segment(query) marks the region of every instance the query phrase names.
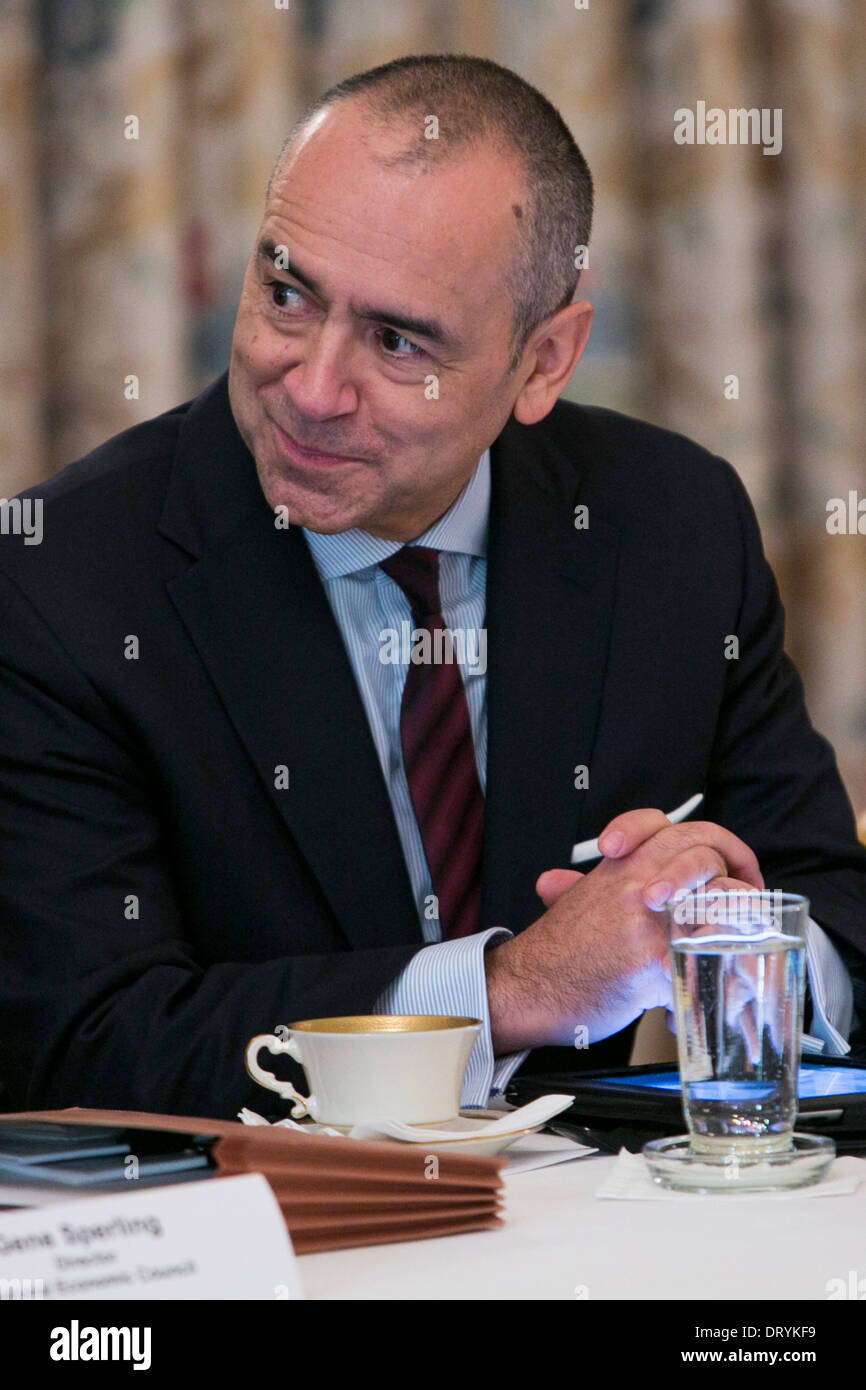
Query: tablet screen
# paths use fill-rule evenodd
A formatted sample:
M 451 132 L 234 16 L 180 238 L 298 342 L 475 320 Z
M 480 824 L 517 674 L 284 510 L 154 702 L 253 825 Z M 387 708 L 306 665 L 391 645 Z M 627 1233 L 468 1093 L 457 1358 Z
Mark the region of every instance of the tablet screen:
M 811 1066 L 807 1063 L 799 1067 L 798 1094 L 800 1100 L 831 1096 L 866 1094 L 866 1068 L 837 1068 L 825 1066 Z M 631 1076 L 621 1076 L 614 1078 L 594 1078 L 590 1084 L 595 1088 L 621 1087 L 625 1085 L 642 1089 L 680 1092 L 680 1079 L 677 1072 L 657 1072 Z

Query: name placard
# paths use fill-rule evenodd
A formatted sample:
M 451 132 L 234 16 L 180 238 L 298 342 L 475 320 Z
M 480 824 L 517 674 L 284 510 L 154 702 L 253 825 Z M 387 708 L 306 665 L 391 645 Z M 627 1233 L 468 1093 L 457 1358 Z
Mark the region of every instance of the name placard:
M 280 1208 L 266 1179 L 258 1173 L 79 1199 L 18 1212 L 0 1212 L 0 1300 L 167 1299 L 293 1300 L 303 1298 L 296 1260 Z

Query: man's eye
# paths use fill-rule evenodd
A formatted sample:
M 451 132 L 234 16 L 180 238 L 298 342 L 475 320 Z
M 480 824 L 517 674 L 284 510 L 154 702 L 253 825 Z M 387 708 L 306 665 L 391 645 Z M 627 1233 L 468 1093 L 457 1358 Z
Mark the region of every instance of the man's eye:
M 380 342 L 387 355 L 398 359 L 413 360 L 426 355 L 419 346 L 395 330 L 386 327 L 380 330 Z M 303 296 L 296 288 L 281 281 L 267 280 L 264 285 L 271 298 L 274 308 L 280 313 L 291 314 L 303 303 Z
M 275 308 L 284 311 L 297 307 L 298 303 L 301 298 L 299 291 L 293 287 L 283 282 L 270 280 L 266 282 L 266 287 L 272 298 Z M 280 303 L 278 296 L 295 296 L 295 300 L 290 300 L 289 303 Z
M 381 343 L 387 355 L 410 359 L 424 354 L 422 349 L 395 330 L 385 327 L 381 332 Z

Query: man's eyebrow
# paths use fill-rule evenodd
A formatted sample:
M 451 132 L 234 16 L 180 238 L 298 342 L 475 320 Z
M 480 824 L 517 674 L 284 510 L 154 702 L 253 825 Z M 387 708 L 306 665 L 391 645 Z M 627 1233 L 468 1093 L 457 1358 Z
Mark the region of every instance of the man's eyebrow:
M 358 318 L 368 321 L 383 323 L 402 332 L 408 333 L 444 347 L 457 348 L 459 341 L 454 334 L 450 333 L 435 319 L 414 317 L 401 312 L 366 304 L 352 305 L 352 312 Z M 314 279 L 299 269 L 290 258 L 288 267 L 273 266 L 277 253 L 277 244 L 270 238 L 263 238 L 257 245 L 257 259 L 271 264 L 273 268 L 291 276 L 320 298 L 324 298 L 321 288 Z
M 320 297 L 324 297 L 320 286 L 310 277 L 299 270 L 290 259 L 288 266 L 278 266 L 274 265 L 278 249 L 277 245 L 271 238 L 263 238 L 257 246 L 257 260 L 268 262 L 273 269 L 281 271 L 286 274 L 290 274 L 314 294 Z M 279 249 L 284 252 L 286 248 L 283 246 Z

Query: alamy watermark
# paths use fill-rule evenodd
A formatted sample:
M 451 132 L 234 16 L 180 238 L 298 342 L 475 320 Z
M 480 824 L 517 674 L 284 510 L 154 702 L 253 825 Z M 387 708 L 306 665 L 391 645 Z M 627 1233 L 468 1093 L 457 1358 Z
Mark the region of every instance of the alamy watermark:
M 866 497 L 861 498 L 854 489 L 848 491 L 847 498 L 830 498 L 826 504 L 827 515 L 825 524 L 827 532 L 832 535 L 844 534 L 855 535 L 866 535 Z
M 672 897 L 674 922 L 679 925 L 746 925 L 753 921 L 778 930 L 782 928 L 784 921 L 785 893 L 781 890 L 744 890 L 735 892 L 719 889 L 707 890 L 702 886 L 695 890 L 683 890 Z
M 379 659 L 382 664 L 401 665 L 458 664 L 483 674 L 487 668 L 487 632 L 485 628 L 414 628 L 409 620 L 403 620 L 399 629 L 387 628 L 380 630 L 379 637 L 380 646 Z
M 0 1278 L 0 1301 L 41 1301 L 44 1297 L 44 1280 L 40 1277 L 14 1277 L 12 1278 Z
M 782 108 L 732 108 L 728 110 L 707 106 L 706 102 L 698 100 L 694 111 L 689 108 L 678 108 L 674 113 L 674 140 L 677 144 L 720 145 L 724 144 L 763 145 L 763 155 L 778 155 L 782 149 Z
M 40 545 L 43 538 L 43 502 L 42 498 L 16 497 L 11 499 L 0 498 L 0 535 L 5 536 L 10 534 L 23 536 L 25 545 Z

